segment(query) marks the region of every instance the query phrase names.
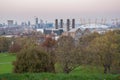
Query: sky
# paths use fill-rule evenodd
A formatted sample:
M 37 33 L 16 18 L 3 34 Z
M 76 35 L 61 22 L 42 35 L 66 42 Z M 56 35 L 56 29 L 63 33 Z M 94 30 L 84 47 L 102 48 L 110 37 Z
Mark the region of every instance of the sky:
M 70 18 L 77 18 L 77 19 L 81 17 L 98 17 L 102 16 L 109 17 L 120 17 L 120 0 L 0 0 L 0 22 L 10 19 L 11 19 L 19 21 L 25 21 L 27 20 L 34 21 L 34 18 L 37 17 L 41 19 L 48 20 L 55 20 L 56 18 L 60 19 L 61 18 L 65 19 Z

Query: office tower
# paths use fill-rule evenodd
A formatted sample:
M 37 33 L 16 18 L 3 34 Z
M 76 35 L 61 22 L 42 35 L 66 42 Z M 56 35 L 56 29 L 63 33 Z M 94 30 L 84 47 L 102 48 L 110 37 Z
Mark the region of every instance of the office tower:
M 15 21 L 11 20 L 6 21 L 8 22 L 8 27 L 12 27 L 14 25 L 13 22 Z
M 28 22 L 28 26 L 32 25 L 31 24 L 29 20 Z
M 44 23 L 42 19 L 40 19 L 40 26 L 38 27 L 43 28 L 44 28 Z
M 38 26 L 38 18 L 36 16 L 35 21 L 35 27 L 37 30 Z

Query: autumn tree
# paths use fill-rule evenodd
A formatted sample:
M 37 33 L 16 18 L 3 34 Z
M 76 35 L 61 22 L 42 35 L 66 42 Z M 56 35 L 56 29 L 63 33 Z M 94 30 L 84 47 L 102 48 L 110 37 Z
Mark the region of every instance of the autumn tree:
M 11 43 L 11 38 L 1 37 L 0 38 L 0 52 L 4 52 L 8 51 Z
M 116 62 L 116 57 L 115 57 L 118 53 L 118 43 L 119 45 L 118 40 L 118 35 L 115 34 L 111 31 L 110 31 L 105 34 L 103 35 L 105 36 L 98 37 L 96 38 L 92 41 L 91 42 L 89 46 L 88 45 L 87 49 L 90 55 L 90 59 L 91 58 L 93 63 L 97 65 L 99 64 L 100 65 L 104 67 L 104 73 L 107 73 L 111 71 L 111 67 L 113 64 L 115 60 Z
M 50 56 L 50 60 L 49 60 L 52 67 L 51 68 L 52 71 L 55 72 L 55 65 L 54 67 L 55 63 L 55 57 L 56 59 L 55 54 L 55 50 L 56 40 L 52 39 L 52 37 L 46 37 L 44 43 L 43 41 L 42 45 L 45 50 L 49 55 Z
M 13 62 L 14 67 L 14 71 L 15 73 L 19 73 L 34 72 L 52 72 L 51 67 L 50 60 L 50 56 L 45 52 L 47 51 L 45 51 L 36 44 L 36 42 L 33 42 L 35 41 L 31 39 L 30 41 L 29 39 L 22 49 L 17 55 L 16 61 Z
M 42 45 L 46 50 L 48 52 L 52 51 L 55 47 L 56 42 L 53 38 L 52 40 L 52 37 L 46 37 L 45 40 Z
M 16 53 L 20 51 L 22 47 L 21 46 L 21 45 L 17 43 L 14 43 L 10 45 L 9 52 L 12 53 Z
M 99 33 L 95 32 L 94 33 L 90 33 L 92 34 L 82 36 L 79 40 L 79 46 L 82 46 L 83 48 L 87 47 L 94 38 L 101 36 Z
M 89 51 L 86 50 L 89 45 L 90 45 L 91 41 L 92 41 L 96 38 L 101 36 L 103 35 L 98 34 L 100 33 L 95 32 L 88 35 L 85 35 L 80 38 L 79 41 L 77 48 L 78 52 L 81 57 L 79 59 L 80 63 L 85 65 L 85 64 L 89 65 L 91 62 L 91 60 L 89 58 L 91 57 L 91 53 L 90 55 Z
M 30 39 L 32 38 L 22 37 L 15 37 L 17 38 L 13 37 L 11 41 L 11 44 L 9 48 L 9 52 L 12 53 L 16 53 L 20 52 L 20 51 L 29 40 Z
M 61 37 L 60 37 L 57 43 L 57 47 L 56 51 L 57 61 L 62 65 L 63 69 L 63 70 L 65 73 L 69 73 L 71 71 L 77 66 L 78 66 L 77 59 L 78 61 L 78 55 L 76 51 L 74 39 L 72 37 L 68 36 L 63 36 Z

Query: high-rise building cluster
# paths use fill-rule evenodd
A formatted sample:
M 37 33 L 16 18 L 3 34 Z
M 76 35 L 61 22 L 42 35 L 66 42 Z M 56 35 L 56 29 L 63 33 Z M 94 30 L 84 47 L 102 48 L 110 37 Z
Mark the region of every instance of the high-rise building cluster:
M 48 35 L 53 35 L 59 37 L 57 36 L 64 35 L 70 35 L 74 37 L 80 35 L 78 36 L 85 34 L 89 34 L 87 33 L 94 32 L 103 33 L 107 31 L 108 30 L 115 29 L 119 29 L 120 27 L 120 20 L 118 19 L 114 19 L 108 20 L 103 18 L 101 19 L 86 19 L 82 18 L 78 20 L 74 19 L 75 18 L 71 19 L 55 19 L 53 23 L 50 23 L 46 21 L 42 21 L 44 20 L 37 18 L 39 17 L 35 17 L 34 22 L 34 24 L 31 23 L 30 20 L 22 22 L 20 23 L 22 24 L 18 24 L 17 21 L 13 20 L 7 20 L 7 23 L 0 23 L 0 35 L 14 35 L 29 34 L 34 31 L 41 31 L 43 34 Z

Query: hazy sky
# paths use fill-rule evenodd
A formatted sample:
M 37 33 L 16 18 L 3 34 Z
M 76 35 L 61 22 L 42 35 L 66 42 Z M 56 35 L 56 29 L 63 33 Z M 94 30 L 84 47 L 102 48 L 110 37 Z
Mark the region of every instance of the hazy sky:
M 0 21 L 8 19 L 14 19 L 19 21 L 24 20 L 22 21 L 26 20 L 30 19 L 30 20 L 34 19 L 34 16 L 37 16 L 42 19 L 51 20 L 57 18 L 78 18 L 82 16 L 114 16 L 119 16 L 120 12 L 120 0 L 0 0 Z

